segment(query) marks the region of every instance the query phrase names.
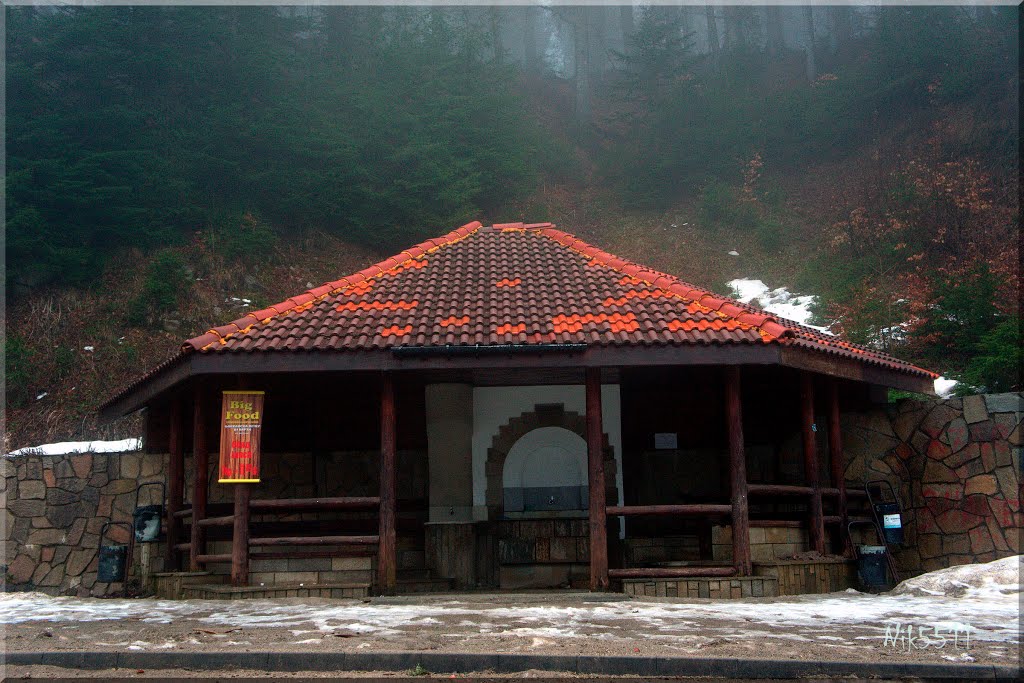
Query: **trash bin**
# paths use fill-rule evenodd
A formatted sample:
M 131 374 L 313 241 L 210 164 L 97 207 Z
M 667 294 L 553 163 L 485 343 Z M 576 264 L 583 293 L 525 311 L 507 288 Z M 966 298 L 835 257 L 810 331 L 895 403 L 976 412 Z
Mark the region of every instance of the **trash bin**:
M 886 550 L 885 546 L 862 545 L 857 547 L 858 561 L 857 569 L 862 585 L 866 587 L 875 587 L 887 585 L 886 572 Z
M 127 526 L 131 535 L 130 525 L 126 523 L 108 522 L 101 529 L 98 557 L 98 567 L 97 580 L 105 583 L 121 582 L 125 580 L 126 574 L 129 545 L 122 544 L 102 545 L 102 539 L 108 526 Z
M 894 502 L 875 503 L 875 508 L 877 516 L 882 522 L 884 539 L 887 544 L 902 544 L 903 540 L 903 535 L 902 522 L 898 504 Z
M 161 524 L 164 513 L 163 501 L 166 497 L 166 488 L 163 482 L 151 482 L 140 485 L 136 491 L 136 506 L 133 516 L 134 541 L 138 543 L 151 543 L 161 540 Z M 139 506 L 140 493 L 144 488 L 153 486 L 160 487 L 160 496 L 157 503 Z

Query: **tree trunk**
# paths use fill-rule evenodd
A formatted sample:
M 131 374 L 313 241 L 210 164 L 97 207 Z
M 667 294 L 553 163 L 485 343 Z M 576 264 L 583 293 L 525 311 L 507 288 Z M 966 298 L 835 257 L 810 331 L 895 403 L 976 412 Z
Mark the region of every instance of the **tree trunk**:
M 707 36 L 709 52 L 712 56 L 713 65 L 717 68 L 719 56 L 719 38 L 714 6 L 708 5 L 705 8 L 705 14 L 707 25 Z
M 588 124 L 591 118 L 590 45 L 590 34 L 589 17 L 586 7 L 575 7 L 573 14 L 575 19 L 573 29 L 575 64 L 575 112 L 577 121 L 582 124 Z
M 765 8 L 766 14 L 766 44 L 768 57 L 771 59 L 777 59 L 781 56 L 785 46 L 784 39 L 782 12 L 782 7 L 775 5 L 770 5 Z
M 504 60 L 504 51 L 501 32 L 502 20 L 500 7 L 495 6 L 491 6 L 489 11 L 490 31 L 495 60 L 500 62 Z
M 523 44 L 524 46 L 524 71 L 532 73 L 539 71 L 539 64 L 537 44 L 537 8 L 533 6 L 525 6 L 524 11 Z
M 808 81 L 813 83 L 817 77 L 817 68 L 816 64 L 813 7 L 806 5 L 803 9 L 804 27 L 805 31 L 806 73 Z
M 634 9 L 632 4 L 620 6 L 620 24 L 624 43 L 628 49 L 630 38 L 635 31 L 634 14 Z

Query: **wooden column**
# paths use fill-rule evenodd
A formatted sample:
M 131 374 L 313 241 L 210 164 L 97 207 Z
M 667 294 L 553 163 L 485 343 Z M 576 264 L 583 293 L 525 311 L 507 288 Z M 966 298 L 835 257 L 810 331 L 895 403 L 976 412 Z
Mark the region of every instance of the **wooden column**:
M 208 491 L 209 461 L 205 403 L 201 387 L 197 386 L 194 392 L 193 403 L 193 464 L 195 469 L 193 486 L 190 547 L 190 571 L 198 571 L 202 569 L 198 561 L 198 556 L 205 554 L 205 529 L 198 523 L 206 517 L 206 507 Z
M 379 520 L 379 547 L 377 561 L 377 578 L 379 591 L 385 594 L 394 592 L 396 583 L 396 534 L 395 530 L 396 504 L 396 469 L 395 464 L 396 450 L 395 407 L 393 380 L 390 374 L 384 374 L 382 378 L 381 397 L 381 454 Z
M 251 484 L 243 483 L 234 485 L 234 504 L 233 527 L 231 561 L 231 582 L 233 586 L 246 586 L 249 582 L 249 529 Z
M 804 371 L 801 375 L 801 422 L 805 471 L 808 486 L 812 489 L 810 497 L 810 533 L 811 549 L 820 553 L 825 553 L 823 516 L 819 474 L 819 467 L 816 450 L 814 419 L 814 398 L 813 377 Z
M 752 574 L 749 528 L 748 490 L 744 439 L 742 421 L 740 371 L 738 366 L 726 367 L 726 408 L 729 451 L 730 481 L 732 512 L 732 532 L 733 562 L 740 577 Z
M 848 520 L 847 497 L 845 482 L 845 459 L 843 451 L 840 421 L 840 414 L 838 381 L 834 380 L 830 383 L 829 400 L 829 445 L 832 485 L 839 490 L 838 501 L 838 514 L 840 518 L 839 536 L 842 540 L 842 550 L 845 557 L 852 557 L 853 551 L 848 531 Z
M 166 513 L 166 535 L 168 570 L 180 570 L 182 563 L 181 553 L 175 548 L 180 541 L 182 523 L 176 513 L 182 509 L 184 492 L 184 454 L 182 401 L 180 397 L 176 397 L 171 400 L 169 415 L 169 454 Z
M 608 564 L 608 552 L 604 460 L 600 368 L 587 368 L 586 373 L 586 416 L 588 460 L 589 512 L 590 587 L 594 591 L 607 590 L 609 585 Z

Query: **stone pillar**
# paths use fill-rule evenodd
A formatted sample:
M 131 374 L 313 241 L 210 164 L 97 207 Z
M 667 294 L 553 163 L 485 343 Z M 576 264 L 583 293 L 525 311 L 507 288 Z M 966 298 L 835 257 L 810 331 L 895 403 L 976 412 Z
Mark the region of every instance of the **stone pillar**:
M 433 523 L 440 522 L 467 522 L 472 520 L 473 500 L 472 440 L 473 434 L 473 386 L 466 384 L 433 384 L 426 386 L 425 393 L 429 472 L 429 521 Z

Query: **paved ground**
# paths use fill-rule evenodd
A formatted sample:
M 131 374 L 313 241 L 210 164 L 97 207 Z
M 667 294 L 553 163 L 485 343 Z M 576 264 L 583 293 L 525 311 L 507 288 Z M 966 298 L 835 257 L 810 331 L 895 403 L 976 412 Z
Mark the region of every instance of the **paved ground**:
M 1019 593 L 990 592 L 979 596 L 868 595 L 854 592 L 792 598 L 736 600 L 626 600 L 580 593 L 431 595 L 363 601 L 327 600 L 174 601 L 53 598 L 36 594 L 0 594 L 0 622 L 6 622 L 5 644 L 9 652 L 70 651 L 326 652 L 424 652 L 511 653 L 560 655 L 725 657 L 836 661 L 921 662 L 969 662 L 1016 666 L 1019 646 Z M 886 641 L 887 628 L 892 637 L 897 625 L 925 630 L 925 639 Z M 933 628 L 947 639 L 941 648 Z

